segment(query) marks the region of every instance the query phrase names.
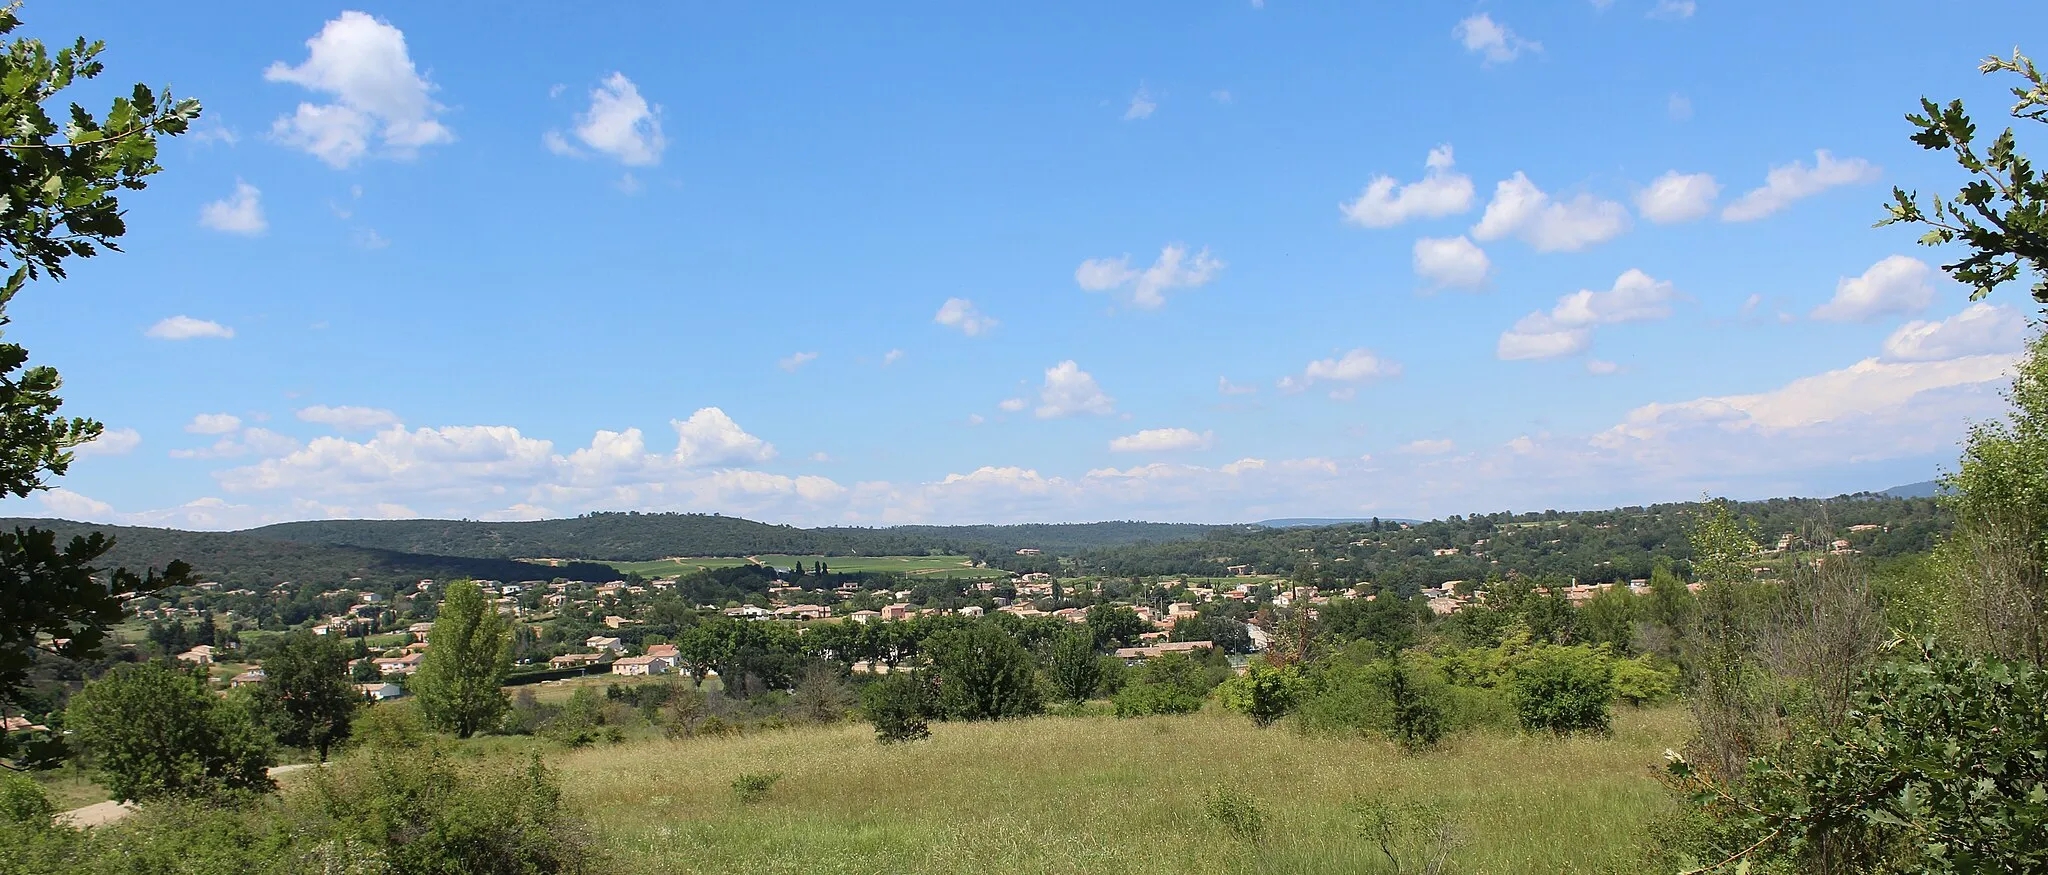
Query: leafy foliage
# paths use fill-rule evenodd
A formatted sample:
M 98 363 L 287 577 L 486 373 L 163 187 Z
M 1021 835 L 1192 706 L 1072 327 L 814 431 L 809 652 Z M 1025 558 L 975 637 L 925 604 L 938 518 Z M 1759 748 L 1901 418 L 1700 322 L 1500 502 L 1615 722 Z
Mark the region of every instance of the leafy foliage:
M 1532 658 L 1516 669 L 1513 688 L 1517 710 L 1525 730 L 1562 734 L 1582 732 L 1607 733 L 1610 726 L 1610 705 L 1614 697 L 1611 665 L 1604 655 L 1581 648 L 1539 647 Z
M 1094 637 L 1086 628 L 1074 628 L 1065 631 L 1054 641 L 1048 662 L 1047 673 L 1057 691 L 1068 701 L 1079 702 L 1092 697 L 1100 687 L 1103 679 L 1103 671 L 1094 646 Z
M 1238 839 L 1255 844 L 1264 841 L 1266 818 L 1256 799 L 1239 789 L 1228 785 L 1221 785 L 1204 793 L 1202 799 L 1204 813 Z
M 1247 664 L 1245 674 L 1224 682 L 1218 689 L 1219 701 L 1228 709 L 1244 714 L 1260 727 L 1266 727 L 1292 712 L 1297 704 L 1302 683 L 1298 666 L 1273 667 L 1256 658 Z
M 743 804 L 753 804 L 765 799 L 774 786 L 784 776 L 779 772 L 766 772 L 764 773 L 744 773 L 734 779 L 731 786 L 737 800 Z
M 261 663 L 265 678 L 258 684 L 256 693 L 279 741 L 290 746 L 313 749 L 323 763 L 333 745 L 347 738 L 361 699 L 348 674 L 349 655 L 340 641 L 330 636 L 317 636 L 303 632 L 291 635 Z
M 885 744 L 921 740 L 930 737 L 929 718 L 933 697 L 930 683 L 915 672 L 892 672 L 863 689 L 863 710 L 874 727 L 879 741 Z
M 506 622 L 473 581 L 456 581 L 449 585 L 428 638 L 429 647 L 409 685 L 424 716 L 431 724 L 465 738 L 494 725 L 508 704 L 501 686 L 510 667 L 510 633 Z
M 161 663 L 121 664 L 88 685 L 70 701 L 66 723 L 87 755 L 99 780 L 120 800 L 140 800 L 171 796 L 211 796 L 237 790 L 267 790 L 273 787 L 266 770 L 274 761 L 268 738 L 261 732 L 248 708 L 238 700 L 221 700 L 208 689 L 204 677 Z
M 1043 711 L 1036 680 L 1036 660 L 1011 634 L 992 622 L 978 622 L 961 629 L 943 631 L 927 639 L 923 646 L 937 683 L 936 712 L 950 719 L 987 720 L 1029 716 Z

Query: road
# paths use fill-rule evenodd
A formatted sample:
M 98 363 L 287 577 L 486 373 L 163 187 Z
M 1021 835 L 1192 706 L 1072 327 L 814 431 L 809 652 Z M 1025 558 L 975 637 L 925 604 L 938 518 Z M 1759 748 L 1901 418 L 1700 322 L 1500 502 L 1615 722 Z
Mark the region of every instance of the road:
M 120 820 L 136 810 L 133 805 L 110 800 L 60 813 L 56 816 L 59 822 L 70 826 L 82 828 L 100 826 Z M 312 767 L 311 763 L 271 767 L 267 772 L 273 778 L 282 775 Z

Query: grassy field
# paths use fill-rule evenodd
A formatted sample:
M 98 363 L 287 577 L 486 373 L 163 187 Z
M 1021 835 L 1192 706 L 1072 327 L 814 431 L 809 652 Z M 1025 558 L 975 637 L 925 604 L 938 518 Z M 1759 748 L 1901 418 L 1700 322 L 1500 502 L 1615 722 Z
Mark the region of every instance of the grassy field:
M 941 724 L 930 741 L 881 747 L 865 725 L 797 729 L 746 737 L 642 742 L 562 753 L 551 758 L 622 872 L 935 873 L 1386 872 L 1349 805 L 1360 798 L 1405 798 L 1438 807 L 1452 819 L 1458 836 L 1452 871 L 1463 873 L 1631 872 L 1646 823 L 1667 809 L 1670 799 L 1649 774 L 1664 749 L 1680 745 L 1692 729 L 1683 709 L 1623 712 L 1611 738 L 1560 740 L 1493 734 L 1462 739 L 1437 752 L 1412 757 L 1378 741 L 1310 739 L 1280 727 L 1264 730 L 1213 708 L 1199 715 L 1122 720 L 1103 717 L 1051 717 L 996 724 Z M 1259 844 L 1235 839 L 1204 814 L 1202 794 L 1220 786 L 1238 787 L 1256 799 L 1268 824 Z M 742 805 L 729 786 L 738 774 L 782 772 L 764 801 Z
M 761 564 L 787 568 L 800 561 L 809 569 L 822 558 L 832 571 L 849 573 L 885 571 L 914 576 L 937 576 L 979 578 L 1006 578 L 1008 573 L 997 569 L 967 567 L 968 556 L 837 557 L 803 556 L 774 554 L 751 557 Z M 749 564 L 750 559 L 733 557 L 677 557 L 667 559 L 639 562 L 608 562 L 622 574 L 635 573 L 649 577 L 673 576 L 703 570 Z

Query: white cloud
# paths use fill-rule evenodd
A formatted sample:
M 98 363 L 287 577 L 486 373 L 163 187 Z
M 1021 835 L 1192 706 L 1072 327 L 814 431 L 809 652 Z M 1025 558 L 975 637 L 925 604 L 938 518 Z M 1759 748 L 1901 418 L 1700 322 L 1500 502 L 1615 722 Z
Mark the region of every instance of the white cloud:
M 1158 107 L 1151 97 L 1146 86 L 1141 84 L 1130 99 L 1123 117 L 1125 121 L 1148 119 Z
M 1814 166 L 1810 168 L 1799 162 L 1771 168 L 1763 186 L 1746 193 L 1723 209 L 1722 218 L 1726 221 L 1736 222 L 1760 219 L 1782 210 L 1798 200 L 1815 195 L 1831 187 L 1872 182 L 1879 178 L 1881 170 L 1860 157 L 1837 161 L 1828 150 L 1816 150 Z
M 1496 356 L 1505 360 L 1553 358 L 1582 351 L 1589 345 L 1593 328 L 1597 326 L 1655 320 L 1667 317 L 1677 294 L 1670 282 L 1656 280 L 1640 270 L 1630 269 L 1622 274 L 1608 291 L 1583 290 L 1561 297 L 1551 311 L 1527 314 L 1499 337 Z
M 1039 418 L 1059 418 L 1082 413 L 1106 415 L 1114 412 L 1114 400 L 1104 392 L 1089 373 L 1080 369 L 1074 360 L 1065 360 L 1046 370 L 1036 414 Z
M 47 510 L 60 518 L 88 522 L 104 522 L 115 512 L 112 505 L 64 488 L 54 488 L 38 494 L 39 501 Z
M 2027 319 L 2019 310 L 2008 306 L 1977 302 L 1945 320 L 1931 322 L 1918 320 L 1901 325 L 1883 344 L 1883 360 L 1895 362 L 1917 362 L 1947 360 L 1975 355 L 2018 352 L 2025 345 L 2028 329 Z
M 1439 455 L 1448 453 L 1455 449 L 1455 442 L 1451 439 L 1419 439 L 1399 447 L 1396 451 L 1400 453 L 1414 455 Z
M 640 94 L 636 85 L 622 73 L 614 72 L 590 92 L 590 107 L 576 117 L 572 134 L 586 147 L 628 166 L 650 166 L 658 164 L 667 145 L 660 119 L 661 107 L 651 104 Z M 559 131 L 549 130 L 543 134 L 543 144 L 551 153 L 579 158 L 584 154 Z
M 1006 412 L 1018 412 L 1024 410 L 1029 406 L 1029 402 L 1022 397 L 1006 399 L 998 403 L 998 408 Z
M 233 329 L 216 322 L 198 319 L 183 314 L 163 319 L 151 326 L 145 333 L 148 337 L 170 340 L 185 340 L 203 338 L 214 338 L 227 339 L 236 336 Z
M 1636 201 L 1639 213 L 1647 220 L 1661 224 L 1685 222 L 1701 218 L 1712 212 L 1720 187 L 1709 173 L 1683 174 L 1673 170 L 1658 177 L 1638 193 Z
M 242 421 L 238 416 L 225 413 L 202 413 L 195 416 L 184 428 L 186 432 L 198 434 L 217 435 L 233 432 L 241 427 Z
M 1245 385 L 1235 384 L 1226 377 L 1219 376 L 1218 390 L 1221 395 L 1233 395 L 1252 394 L 1257 392 L 1257 387 L 1253 385 Z
M 794 372 L 817 358 L 819 354 L 815 352 L 797 352 L 778 360 L 778 367 L 787 372 Z
M 899 349 L 891 349 L 881 357 L 881 363 L 883 367 L 887 367 L 902 359 L 905 354 L 903 350 Z
M 935 315 L 934 322 L 944 326 L 956 328 L 968 336 L 977 336 L 992 330 L 1000 323 L 996 320 L 982 313 L 971 300 L 957 297 L 947 299 Z
M 73 449 L 73 453 L 76 458 L 86 458 L 98 456 L 113 456 L 124 455 L 134 450 L 141 443 L 141 436 L 134 428 L 106 428 L 99 437 Z
M 195 419 L 194 424 L 187 426 L 186 431 L 223 435 L 209 447 L 172 449 L 167 454 L 174 459 L 210 459 L 239 457 L 252 454 L 265 458 L 280 456 L 296 451 L 300 445 L 296 439 L 259 427 L 242 428 L 239 434 L 235 434 L 236 426 L 228 421 L 238 422 L 235 417 L 223 415 L 227 421 L 208 423 L 206 415 Z
M 1441 217 L 1463 213 L 1471 208 L 1476 192 L 1469 176 L 1454 171 L 1453 147 L 1444 144 L 1430 151 L 1425 162 L 1425 173 L 1422 179 L 1403 185 L 1387 175 L 1375 175 L 1356 200 L 1339 205 L 1347 221 L 1367 227 L 1390 227 L 1412 219 Z
M 1109 443 L 1109 449 L 1118 452 L 1161 452 L 1210 448 L 1213 442 L 1213 431 L 1196 432 L 1183 428 L 1143 429 L 1136 433 L 1115 438 Z
M 1693 115 L 1693 105 L 1689 98 L 1681 94 L 1673 93 L 1667 97 L 1666 108 L 1667 116 L 1673 120 L 1682 121 L 1690 119 Z
M 388 154 L 402 158 L 412 157 L 420 147 L 453 141 L 455 135 L 435 118 L 444 108 L 429 96 L 434 88 L 414 67 L 401 30 L 361 12 L 345 11 L 307 42 L 309 58 L 295 68 L 276 61 L 264 71 L 267 81 L 290 83 L 333 97 L 333 104 L 301 103 L 294 114 L 276 119 L 271 135 L 283 142 L 309 152 L 335 168 L 346 168 L 367 152 L 371 138 L 379 137 Z
M 776 456 L 773 445 L 746 432 L 718 407 L 707 407 L 697 411 L 687 420 L 672 420 L 671 424 L 679 436 L 675 458 L 684 465 L 695 467 L 768 462 Z
M 1646 17 L 1676 20 L 1687 19 L 1694 15 L 1696 8 L 1695 0 L 1658 0 L 1656 6 L 1651 9 Z
M 1932 269 L 1924 262 L 1904 255 L 1892 255 L 1881 260 L 1857 277 L 1839 279 L 1833 298 L 1812 311 L 1811 318 L 1826 321 L 1848 321 L 1867 322 L 1886 315 L 1913 313 L 1925 308 L 1933 299 Z
M 1629 229 L 1631 222 L 1627 209 L 1621 204 L 1582 193 L 1568 202 L 1556 202 L 1531 182 L 1524 173 L 1518 171 L 1510 178 L 1500 182 L 1481 219 L 1471 230 L 1472 236 L 1481 241 L 1498 240 L 1513 233 L 1539 252 L 1574 251 L 1615 238 Z
M 237 179 L 234 193 L 226 198 L 204 204 L 200 214 L 200 222 L 205 227 L 223 232 L 245 235 L 257 235 L 263 233 L 268 227 L 261 205 L 259 188 Z
M 1299 377 L 1291 376 L 1282 378 L 1277 385 L 1284 392 L 1298 392 L 1317 382 L 1357 383 L 1380 378 L 1399 376 L 1403 370 L 1400 364 L 1381 358 L 1370 349 L 1354 348 L 1337 357 L 1327 358 L 1310 362 Z
M 341 431 L 370 431 L 401 422 L 399 417 L 390 410 L 357 406 L 336 406 L 314 405 L 297 410 L 296 417 L 302 421 L 327 425 Z
M 1465 236 L 1451 238 L 1422 238 L 1417 240 L 1413 249 L 1413 267 L 1418 276 L 1431 282 L 1436 288 L 1453 287 L 1477 288 L 1485 284 L 1491 267 L 1489 258 L 1483 250 Z
M 1588 359 L 1585 363 L 1585 367 L 1588 373 L 1598 376 L 1612 375 L 1621 372 L 1621 366 L 1614 362 L 1595 359 Z
M 1496 23 L 1487 13 L 1478 13 L 1462 20 L 1453 28 L 1452 35 L 1468 52 L 1482 54 L 1488 63 L 1503 63 L 1513 61 L 1524 51 L 1541 51 L 1541 44 L 1524 39 L 1503 25 Z
M 1087 259 L 1075 271 L 1076 283 L 1086 292 L 1108 292 L 1131 284 L 1130 304 L 1143 309 L 1157 309 L 1165 304 L 1167 292 L 1179 289 L 1200 287 L 1212 281 L 1227 265 L 1211 255 L 1206 247 L 1189 259 L 1186 245 L 1173 243 L 1165 246 L 1153 264 L 1141 271 L 1131 268 L 1128 254 L 1112 259 Z

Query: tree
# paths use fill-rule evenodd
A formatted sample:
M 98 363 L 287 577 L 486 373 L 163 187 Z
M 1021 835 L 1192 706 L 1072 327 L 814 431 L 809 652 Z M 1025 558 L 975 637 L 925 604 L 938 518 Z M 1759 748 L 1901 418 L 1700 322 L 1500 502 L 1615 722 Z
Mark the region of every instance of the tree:
M 1151 627 L 1129 606 L 1099 604 L 1089 608 L 1085 616 L 1087 626 L 1093 636 L 1096 649 L 1133 646 L 1144 632 L 1151 631 Z
M 169 796 L 208 796 L 231 790 L 269 790 L 274 786 L 266 774 L 274 761 L 268 740 L 239 701 L 219 699 L 208 690 L 204 677 L 163 663 L 130 663 L 114 666 L 107 674 L 85 686 L 69 703 L 65 722 L 89 757 L 96 775 L 117 799 L 138 801 Z
M 493 724 L 510 704 L 500 686 L 510 667 L 510 637 L 507 624 L 473 581 L 459 580 L 448 585 L 428 639 L 428 648 L 419 668 L 409 683 L 424 717 L 435 726 L 465 739 Z
M 1092 697 L 1102 682 L 1102 672 L 1093 643 L 1093 635 L 1084 628 L 1071 628 L 1055 639 L 1049 661 L 1048 673 L 1055 687 L 1069 701 L 1080 702 Z
M 1918 130 L 1911 139 L 1926 150 L 1949 150 L 1961 167 L 1977 178 L 1964 185 L 1951 201 L 1935 195 L 1923 207 L 1917 194 L 1894 188 L 1887 216 L 1878 226 L 1902 223 L 1927 225 L 1930 229 L 1919 241 L 1927 246 L 1964 243 L 1968 254 L 1943 268 L 1972 289 L 1971 300 L 1980 300 L 2004 283 L 2019 279 L 2024 267 L 2036 280 L 2031 293 L 2037 302 L 2048 304 L 2048 182 L 2017 149 L 2013 130 L 2008 126 L 1980 156 L 1976 150 L 1977 129 L 1960 100 L 1953 100 L 1945 107 L 1922 97 L 1922 113 L 1905 116 Z M 1979 67 L 1981 73 L 2005 72 L 2018 74 L 2025 82 L 2011 90 L 2018 99 L 2009 112 L 2015 118 L 2048 124 L 2048 84 L 2031 60 L 2016 50 L 2008 60 L 1991 55 Z
M 4 308 L 32 279 L 63 279 L 67 260 L 115 250 L 126 228 L 116 190 L 143 190 L 147 177 L 158 172 L 157 137 L 181 135 L 200 114 L 200 104 L 136 85 L 99 119 L 75 103 L 67 105 L 61 127 L 43 107 L 72 85 L 100 76 L 102 44 L 81 39 L 52 55 L 40 40 L 17 38 L 0 55 L 0 270 L 10 270 L 0 288 L 0 327 L 9 323 Z M 113 545 L 100 535 L 74 537 L 60 549 L 49 532 L 30 527 L 0 537 L 0 702 L 12 702 L 38 652 L 71 660 L 97 655 L 107 628 L 121 620 L 121 596 L 175 583 L 188 569 L 172 562 L 162 579 L 119 570 L 98 577 L 95 564 Z M 74 448 L 98 438 L 104 429 L 97 421 L 59 416 L 59 374 L 47 365 L 27 368 L 28 352 L 18 344 L 0 343 L 0 494 L 23 498 L 68 471 Z M 20 27 L 17 8 L 0 9 L 0 35 Z M 9 742 L 0 735 L 0 756 L 10 755 Z
M 1298 667 L 1292 665 L 1280 667 L 1269 666 L 1263 659 L 1253 659 L 1247 664 L 1246 673 L 1223 683 L 1218 690 L 1219 699 L 1226 708 L 1245 714 L 1260 728 L 1269 726 L 1292 711 L 1296 706 L 1302 684 Z
M 361 699 L 348 674 L 348 655 L 342 644 L 331 637 L 301 632 L 288 636 L 262 664 L 265 679 L 256 687 L 259 700 L 263 702 L 279 741 L 291 746 L 316 750 L 320 762 L 325 762 L 331 746 L 347 738 Z
M 1513 684 L 1514 699 L 1522 725 L 1526 730 L 1565 734 L 1580 732 L 1607 733 L 1610 725 L 1609 706 L 1614 696 L 1611 665 L 1607 657 L 1597 651 L 1581 647 L 1539 646 L 1527 661 L 1515 669 Z
M 929 719 L 932 706 L 932 693 L 929 681 L 916 672 L 892 672 L 865 688 L 862 695 L 863 709 L 876 731 L 878 740 L 886 744 L 930 738 Z
M 947 630 L 927 638 L 923 645 L 938 685 L 937 712 L 953 719 L 988 720 L 1034 715 L 1042 710 L 1036 679 L 1035 661 L 1024 647 L 994 623 L 980 622 L 963 629 Z

